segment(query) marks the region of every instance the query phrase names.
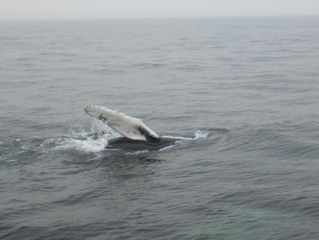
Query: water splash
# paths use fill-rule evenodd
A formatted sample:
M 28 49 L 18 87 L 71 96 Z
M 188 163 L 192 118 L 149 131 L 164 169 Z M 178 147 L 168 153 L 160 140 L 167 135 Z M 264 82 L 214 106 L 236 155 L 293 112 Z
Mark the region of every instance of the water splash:
M 108 139 L 103 137 L 96 139 L 93 137 L 87 137 L 86 139 L 66 138 L 61 141 L 58 146 L 55 147 L 55 149 L 75 149 L 80 151 L 91 152 L 100 152 L 104 150 L 108 143 Z
M 204 139 L 208 137 L 209 132 L 208 131 L 206 132 L 202 132 L 201 130 L 197 130 L 195 133 L 195 138 L 193 139 Z

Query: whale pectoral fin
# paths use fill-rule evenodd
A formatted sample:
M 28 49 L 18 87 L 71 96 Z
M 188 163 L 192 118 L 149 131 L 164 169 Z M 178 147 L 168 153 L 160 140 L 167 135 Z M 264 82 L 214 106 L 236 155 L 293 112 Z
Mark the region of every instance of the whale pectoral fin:
M 159 140 L 159 136 L 153 131 L 148 127 L 139 119 L 128 116 L 118 110 L 114 111 L 100 106 L 93 105 L 89 105 L 84 109 L 86 113 L 102 121 L 125 137 L 135 140 L 154 141 Z
M 154 136 L 153 132 L 154 133 L 151 129 L 151 132 L 149 131 L 150 129 L 147 127 L 145 126 L 147 125 L 143 124 L 146 128 L 144 128 L 140 125 L 137 126 L 138 130 L 141 134 L 141 135 L 145 136 L 146 140 L 149 141 L 159 141 L 159 137 L 158 135 Z

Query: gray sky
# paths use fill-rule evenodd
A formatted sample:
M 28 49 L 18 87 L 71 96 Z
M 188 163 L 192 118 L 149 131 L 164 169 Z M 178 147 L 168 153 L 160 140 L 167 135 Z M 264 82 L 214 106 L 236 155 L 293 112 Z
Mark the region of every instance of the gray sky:
M 89 18 L 121 18 L 144 17 L 190 17 L 213 16 L 263 16 L 286 15 L 319 15 L 319 0 L 0 0 L 0 20 L 18 20 L 41 19 L 66 19 Z

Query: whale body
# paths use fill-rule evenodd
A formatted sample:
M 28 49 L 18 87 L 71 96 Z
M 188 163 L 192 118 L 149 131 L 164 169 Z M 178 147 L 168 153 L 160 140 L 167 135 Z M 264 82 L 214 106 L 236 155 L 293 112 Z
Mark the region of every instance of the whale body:
M 159 150 L 175 144 L 180 139 L 171 137 L 161 137 L 143 123 L 142 120 L 128 116 L 118 110 L 112 110 L 105 107 L 94 105 L 89 105 L 84 109 L 87 114 L 98 119 L 102 121 L 122 135 L 124 137 L 120 137 L 108 140 L 108 144 L 105 148 L 112 149 L 119 149 L 131 151 L 149 150 L 150 151 Z
M 106 148 L 111 149 L 120 149 L 130 151 L 140 151 L 144 150 L 153 151 L 160 150 L 175 144 L 175 142 L 179 140 L 175 138 L 163 137 L 159 137 L 158 141 L 153 141 L 135 140 L 124 137 L 120 137 L 118 138 L 110 139 Z

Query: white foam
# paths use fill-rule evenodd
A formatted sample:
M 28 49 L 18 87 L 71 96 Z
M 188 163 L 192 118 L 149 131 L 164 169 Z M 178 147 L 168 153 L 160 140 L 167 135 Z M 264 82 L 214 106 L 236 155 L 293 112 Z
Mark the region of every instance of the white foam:
M 166 135 L 162 137 L 165 137 L 174 138 L 182 140 L 190 140 L 203 139 L 207 138 L 207 137 L 209 133 L 210 132 L 202 132 L 201 130 L 197 130 L 194 134 L 196 136 L 192 137 L 186 137 L 178 136 L 174 136 Z
M 195 138 L 193 139 L 203 139 L 207 138 L 207 137 L 209 133 L 210 132 L 203 132 L 199 130 L 198 129 L 195 133 Z
M 54 149 L 60 150 L 71 149 L 75 149 L 80 151 L 91 152 L 100 152 L 104 150 L 108 143 L 108 142 L 107 138 L 103 138 L 103 137 L 97 139 L 93 139 L 93 137 L 82 138 L 69 138 L 51 139 L 50 142 L 54 142 L 55 146 Z M 49 145 L 49 142 L 45 143 Z
M 138 155 L 143 154 L 149 152 L 148 150 L 136 150 L 138 151 L 133 151 L 125 152 L 125 155 Z
M 170 145 L 166 147 L 160 149 L 157 151 L 163 151 L 167 150 L 176 146 L 175 144 L 177 143 Z
M 105 149 L 105 147 L 108 143 L 108 142 L 106 138 L 100 138 L 95 140 L 91 138 L 87 138 L 86 140 L 74 139 L 68 139 L 65 144 L 65 148 L 74 148 L 88 152 L 99 152 Z

